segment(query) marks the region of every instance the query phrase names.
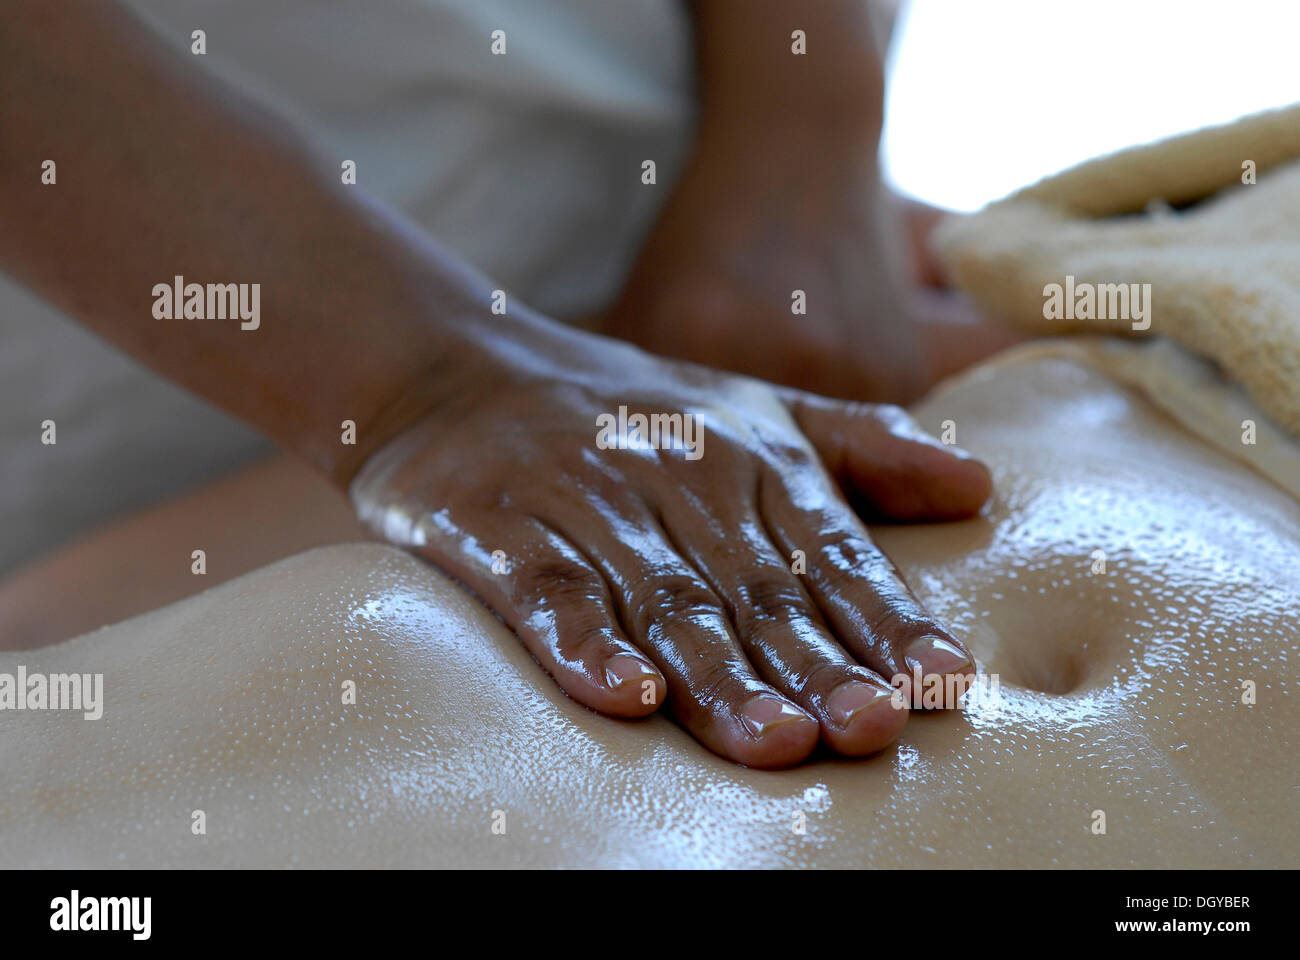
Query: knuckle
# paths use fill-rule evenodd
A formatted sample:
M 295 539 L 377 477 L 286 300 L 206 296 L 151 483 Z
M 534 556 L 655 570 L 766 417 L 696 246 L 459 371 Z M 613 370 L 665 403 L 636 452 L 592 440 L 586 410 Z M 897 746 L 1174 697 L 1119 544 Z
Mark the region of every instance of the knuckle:
M 648 577 L 633 588 L 629 606 L 634 620 L 643 631 L 652 623 L 666 619 L 686 617 L 701 610 L 717 611 L 718 602 L 706 585 L 696 576 L 685 573 L 670 573 L 664 575 Z
M 688 671 L 685 679 L 692 698 L 702 707 L 706 709 L 720 705 L 729 704 L 738 698 L 739 685 L 731 664 L 725 661 L 707 660 L 698 663 Z
M 590 598 L 600 585 L 595 572 L 580 562 L 566 557 L 558 556 L 533 560 L 523 565 L 516 576 L 517 593 L 524 599 L 535 602 L 543 598 L 550 600 L 570 600 Z
M 908 410 L 900 406 L 889 404 L 880 404 L 872 407 L 869 412 L 871 417 L 889 434 L 898 439 L 917 441 L 928 436 L 926 431 Z
M 802 698 L 813 692 L 830 691 L 848 676 L 844 665 L 822 657 L 816 657 L 801 665 L 797 675 L 793 678 L 792 687 L 795 694 Z
M 913 639 L 926 632 L 932 632 L 934 628 L 928 621 L 918 615 L 911 605 L 903 602 L 881 599 L 875 608 L 869 612 L 866 622 L 869 630 L 876 636 L 896 642 Z
M 864 573 L 876 573 L 883 569 L 892 569 L 892 565 L 881 551 L 870 541 L 855 532 L 841 527 L 820 535 L 819 551 L 827 568 L 826 573 L 834 577 L 859 577 Z
M 611 654 L 611 637 L 608 627 L 600 617 L 590 613 L 579 617 L 579 622 L 557 637 L 559 653 L 569 662 L 582 661 L 596 663 Z
M 780 437 L 764 440 L 764 446 L 770 456 L 786 467 L 800 469 L 811 467 L 818 462 L 814 453 L 806 444 L 790 438 Z
M 911 416 L 902 406 L 891 403 L 879 403 L 870 405 L 869 409 L 875 416 L 887 422 L 899 420 L 911 420 Z
M 787 624 L 796 619 L 806 618 L 809 613 L 807 599 L 801 587 L 789 577 L 781 576 L 771 572 L 749 581 L 742 589 L 742 596 L 748 608 L 743 615 L 755 626 L 764 626 L 770 624 Z

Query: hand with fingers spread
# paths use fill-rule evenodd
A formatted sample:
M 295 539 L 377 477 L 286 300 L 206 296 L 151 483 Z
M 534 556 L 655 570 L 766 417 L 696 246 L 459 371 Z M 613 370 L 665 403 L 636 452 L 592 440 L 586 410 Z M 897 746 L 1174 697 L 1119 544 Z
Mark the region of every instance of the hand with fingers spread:
M 361 515 L 393 540 L 410 546 L 467 585 L 509 625 L 568 694 L 595 710 L 621 717 L 642 717 L 663 705 L 708 749 L 754 767 L 779 767 L 801 762 L 821 740 L 844 755 L 878 751 L 899 735 L 908 714 L 892 702 L 890 680 L 899 675 L 972 675 L 970 652 L 921 606 L 840 493 L 841 485 L 883 516 L 907 520 L 955 519 L 975 513 L 990 493 L 986 468 L 924 433 L 897 407 L 841 403 L 650 356 L 620 344 L 590 337 L 583 362 L 548 371 L 536 360 L 525 370 L 497 359 L 468 364 L 442 404 L 375 454 L 351 485 Z M 611 444 L 600 423 L 633 424 L 637 413 L 675 425 L 673 437 L 627 427 Z

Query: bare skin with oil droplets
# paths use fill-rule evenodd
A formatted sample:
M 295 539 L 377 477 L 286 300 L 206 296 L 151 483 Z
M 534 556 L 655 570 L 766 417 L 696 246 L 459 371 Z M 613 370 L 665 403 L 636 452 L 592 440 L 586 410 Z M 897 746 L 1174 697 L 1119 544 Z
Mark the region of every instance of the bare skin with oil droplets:
M 1300 773 L 1287 736 L 1300 725 L 1293 673 L 1300 627 L 1300 506 L 1238 461 L 1204 445 L 1127 390 L 1068 358 L 1032 356 L 986 369 L 921 406 L 917 417 L 930 428 L 956 414 L 964 440 L 992 464 L 999 493 L 986 516 L 949 527 L 910 525 L 872 529 L 931 606 L 968 634 L 982 672 L 1000 675 L 999 700 L 971 710 L 913 716 L 897 744 L 876 758 L 848 763 L 822 760 L 777 775 L 745 768 L 708 753 L 666 718 L 616 724 L 549 687 L 534 660 L 478 602 L 407 554 L 363 544 L 312 551 L 147 616 L 45 650 L 0 655 L 0 671 L 22 660 L 33 669 L 103 671 L 107 700 L 105 722 L 66 722 L 34 713 L 0 727 L 4 851 L 11 865 L 260 866 L 500 865 L 505 866 L 1290 866 L 1300 858 L 1291 785 Z M 203 508 L 239 521 L 243 490 Z M 190 809 L 206 809 L 208 832 L 201 841 L 188 833 Z M 342 681 L 356 681 L 356 704 L 343 704 Z M 1107 554 L 1106 573 L 1093 573 L 1098 545 Z M 1255 683 L 1255 703 L 1243 703 L 1244 680 Z

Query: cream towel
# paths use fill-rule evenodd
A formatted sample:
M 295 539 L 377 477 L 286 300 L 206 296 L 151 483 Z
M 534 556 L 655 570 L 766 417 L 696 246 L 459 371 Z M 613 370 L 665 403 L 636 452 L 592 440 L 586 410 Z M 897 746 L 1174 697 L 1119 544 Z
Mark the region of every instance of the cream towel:
M 1144 337 L 1166 337 L 1211 360 L 1246 391 L 1264 413 L 1294 437 L 1300 437 L 1300 104 L 1102 157 L 1030 186 L 970 217 L 949 219 L 939 230 L 935 243 L 954 280 L 988 311 L 1039 333 L 1108 332 Z M 1045 319 L 1046 285 L 1066 283 L 1067 275 L 1079 284 L 1150 284 L 1149 329 L 1135 334 L 1131 317 L 1079 320 Z M 1226 410 L 1201 403 L 1202 412 L 1215 411 L 1218 423 L 1203 420 L 1186 396 L 1163 405 L 1197 432 L 1278 479 L 1256 450 L 1242 445 L 1240 421 L 1226 416 Z M 1173 355 L 1162 349 L 1148 354 L 1167 362 Z M 1214 374 L 1198 369 L 1197 380 L 1203 384 Z M 1258 182 L 1244 183 L 1251 164 Z M 1144 389 L 1160 402 L 1149 383 Z

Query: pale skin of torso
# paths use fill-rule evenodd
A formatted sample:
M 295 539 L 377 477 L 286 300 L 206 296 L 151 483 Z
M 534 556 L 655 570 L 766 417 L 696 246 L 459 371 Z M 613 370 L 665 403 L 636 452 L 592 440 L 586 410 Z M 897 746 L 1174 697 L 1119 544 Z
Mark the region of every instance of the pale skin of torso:
M 306 552 L 148 615 L 41 650 L 0 654 L 0 668 L 105 673 L 105 719 L 93 722 L 50 713 L 8 714 L 0 728 L 0 843 L 5 865 L 188 866 L 387 865 L 1294 866 L 1297 861 L 1294 663 L 1300 654 L 1300 504 L 1246 467 L 1201 443 L 1126 389 L 1071 359 L 1025 353 L 1019 360 L 984 366 L 916 408 L 921 423 L 938 434 L 953 419 L 960 441 L 992 467 L 998 493 L 980 517 L 957 524 L 874 527 L 872 532 L 928 604 L 968 637 L 982 676 L 999 676 L 997 706 L 910 717 L 899 741 L 876 757 L 847 761 L 822 753 L 800 768 L 777 773 L 751 770 L 712 755 L 661 713 L 638 723 L 602 717 L 561 694 L 510 634 L 479 603 L 421 561 L 391 547 L 360 543 Z M 249 489 L 205 500 L 202 510 L 237 522 L 248 505 Z M 71 586 L 49 573 L 28 583 L 50 597 Z M 206 836 L 191 833 L 193 811 L 205 811 Z M 356 704 L 341 703 L 345 680 L 356 681 Z M 136 543 L 165 535 L 144 523 Z M 1243 704 L 1243 680 L 1254 683 L 1254 705 Z

